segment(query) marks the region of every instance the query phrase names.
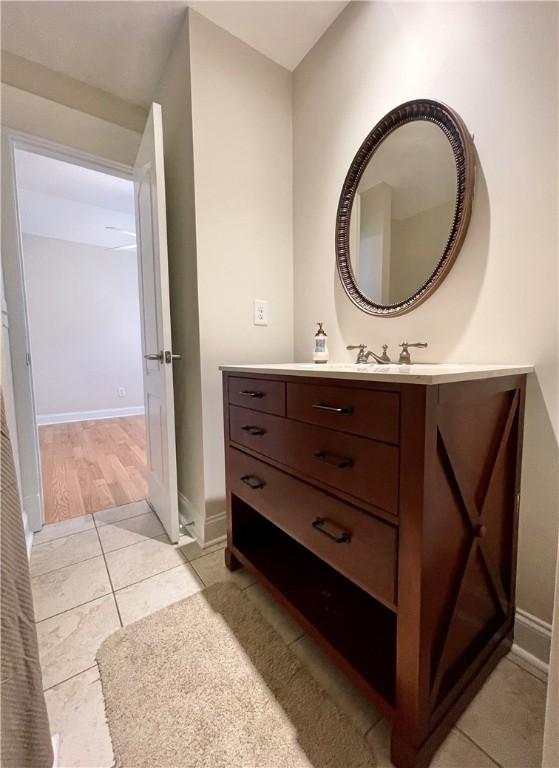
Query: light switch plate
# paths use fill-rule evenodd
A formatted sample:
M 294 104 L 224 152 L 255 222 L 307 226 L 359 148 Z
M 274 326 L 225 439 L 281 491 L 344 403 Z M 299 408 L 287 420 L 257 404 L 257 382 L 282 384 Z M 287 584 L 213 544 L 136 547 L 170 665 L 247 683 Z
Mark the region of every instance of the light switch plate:
M 254 325 L 267 326 L 268 324 L 268 301 L 264 300 L 254 299 Z

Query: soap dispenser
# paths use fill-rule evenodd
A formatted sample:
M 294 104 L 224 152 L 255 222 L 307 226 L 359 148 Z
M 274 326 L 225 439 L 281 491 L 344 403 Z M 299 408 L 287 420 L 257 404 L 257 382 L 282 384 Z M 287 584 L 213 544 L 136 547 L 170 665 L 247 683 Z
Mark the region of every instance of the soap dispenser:
M 314 348 L 313 359 L 314 363 L 328 363 L 329 357 L 327 342 L 327 335 L 324 330 L 322 322 L 317 322 L 318 330 L 315 335 L 314 340 Z

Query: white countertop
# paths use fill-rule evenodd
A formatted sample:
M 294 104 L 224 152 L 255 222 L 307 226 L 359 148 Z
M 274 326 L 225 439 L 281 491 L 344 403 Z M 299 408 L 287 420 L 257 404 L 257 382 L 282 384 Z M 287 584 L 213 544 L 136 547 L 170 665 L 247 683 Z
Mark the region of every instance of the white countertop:
M 287 363 L 283 364 L 222 365 L 220 370 L 232 373 L 273 374 L 368 381 L 417 383 L 431 385 L 462 381 L 487 379 L 511 375 L 533 373 L 534 367 L 530 365 L 421 364 L 404 365 L 390 364 L 385 365 L 371 364 L 342 364 Z

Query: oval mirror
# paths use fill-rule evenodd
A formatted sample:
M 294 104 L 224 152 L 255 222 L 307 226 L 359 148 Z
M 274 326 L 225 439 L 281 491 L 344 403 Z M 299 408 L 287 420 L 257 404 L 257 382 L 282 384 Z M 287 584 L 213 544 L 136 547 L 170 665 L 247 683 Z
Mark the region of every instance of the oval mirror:
M 401 105 L 385 116 L 369 134 L 358 151 L 350 167 L 341 193 L 336 222 L 336 251 L 338 270 L 345 291 L 354 303 L 369 314 L 394 317 L 409 311 L 426 299 L 440 284 L 450 269 L 464 240 L 471 213 L 475 175 L 474 153 L 471 138 L 461 118 L 445 104 L 431 100 L 416 100 Z

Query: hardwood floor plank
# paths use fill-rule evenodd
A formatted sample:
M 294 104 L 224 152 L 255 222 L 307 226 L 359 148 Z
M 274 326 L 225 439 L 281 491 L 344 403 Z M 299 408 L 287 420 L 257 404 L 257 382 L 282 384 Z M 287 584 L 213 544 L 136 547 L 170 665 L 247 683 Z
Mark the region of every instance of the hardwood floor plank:
M 108 485 L 104 479 L 98 479 L 93 481 L 92 490 L 92 505 L 93 511 L 97 511 L 110 508 L 118 505 L 117 501 L 114 498 Z
M 141 500 L 147 495 L 147 474 L 145 444 L 145 425 L 142 415 L 122 418 L 48 425 L 39 428 L 39 441 L 43 479 L 43 488 L 46 523 L 52 523 L 88 513 Z

